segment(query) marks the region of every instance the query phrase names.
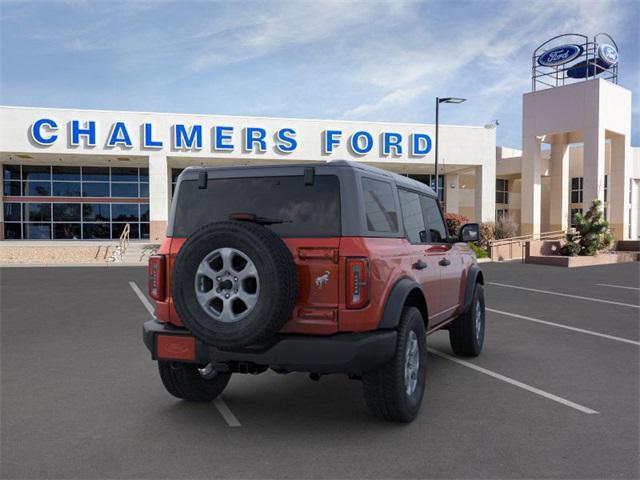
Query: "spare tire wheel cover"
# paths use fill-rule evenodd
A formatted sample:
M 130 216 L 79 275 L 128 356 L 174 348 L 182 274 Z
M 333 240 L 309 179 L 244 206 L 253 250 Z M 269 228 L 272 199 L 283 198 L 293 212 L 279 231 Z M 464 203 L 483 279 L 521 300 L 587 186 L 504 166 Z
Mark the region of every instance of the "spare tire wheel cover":
M 246 222 L 228 221 L 209 224 L 192 233 L 181 248 L 174 265 L 172 280 L 172 293 L 176 310 L 184 324 L 197 337 L 211 345 L 223 348 L 237 348 L 263 342 L 278 332 L 290 316 L 297 298 L 298 284 L 296 267 L 291 253 L 280 237 L 264 226 Z

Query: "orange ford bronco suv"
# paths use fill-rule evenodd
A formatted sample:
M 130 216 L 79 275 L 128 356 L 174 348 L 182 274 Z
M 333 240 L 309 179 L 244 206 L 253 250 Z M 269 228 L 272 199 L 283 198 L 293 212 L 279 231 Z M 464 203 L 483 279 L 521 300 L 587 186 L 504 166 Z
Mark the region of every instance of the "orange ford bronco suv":
M 449 238 L 435 192 L 422 183 L 389 172 L 351 162 L 335 161 L 326 163 L 232 168 L 187 168 L 178 179 L 166 240 L 149 262 L 149 291 L 156 304 L 155 317 L 144 324 L 144 341 L 158 365 L 163 384 L 173 396 L 194 401 L 210 401 L 220 395 L 233 373 L 260 373 L 270 369 L 278 373 L 309 372 L 314 380 L 327 373 L 342 373 L 362 381 L 366 403 L 373 414 L 389 420 L 409 422 L 417 415 L 423 397 L 427 357 L 425 336 L 439 329 L 448 329 L 452 349 L 457 355 L 478 356 L 483 346 L 485 322 L 483 276 L 466 241 L 478 241 L 478 224 L 467 224 L 461 228 L 459 238 Z

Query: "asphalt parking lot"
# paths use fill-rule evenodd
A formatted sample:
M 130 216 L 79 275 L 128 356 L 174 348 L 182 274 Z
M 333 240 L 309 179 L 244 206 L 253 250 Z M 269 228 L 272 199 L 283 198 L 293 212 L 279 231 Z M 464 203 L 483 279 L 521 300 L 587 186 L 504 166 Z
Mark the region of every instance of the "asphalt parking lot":
M 430 335 L 427 391 L 420 416 L 410 425 L 389 424 L 368 416 L 358 382 L 339 376 L 327 376 L 314 383 L 303 374 L 234 375 L 219 404 L 191 404 L 174 399 L 162 388 L 155 366 L 141 340 L 141 324 L 150 316 L 129 282 L 146 291 L 146 271 L 142 268 L 7 268 L 0 270 L 1 404 L 1 478 L 592 478 L 639 478 L 640 281 L 638 263 L 574 269 L 507 263 L 484 265 L 487 303 L 487 338 L 482 356 L 462 363 L 453 362 L 446 332 Z

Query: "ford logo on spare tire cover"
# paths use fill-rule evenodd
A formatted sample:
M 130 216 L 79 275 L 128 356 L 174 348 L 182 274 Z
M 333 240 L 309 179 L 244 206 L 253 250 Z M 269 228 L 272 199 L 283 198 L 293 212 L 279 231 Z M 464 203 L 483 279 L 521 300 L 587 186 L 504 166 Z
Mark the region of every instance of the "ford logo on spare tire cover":
M 598 56 L 601 61 L 608 66 L 614 66 L 618 61 L 618 53 L 617 49 L 613 46 L 609 44 L 601 44 L 598 49 Z
M 584 50 L 582 46 L 571 44 L 568 44 L 560 46 L 548 50 L 538 57 L 538 65 L 550 67 L 561 65 L 569 62 L 580 56 Z

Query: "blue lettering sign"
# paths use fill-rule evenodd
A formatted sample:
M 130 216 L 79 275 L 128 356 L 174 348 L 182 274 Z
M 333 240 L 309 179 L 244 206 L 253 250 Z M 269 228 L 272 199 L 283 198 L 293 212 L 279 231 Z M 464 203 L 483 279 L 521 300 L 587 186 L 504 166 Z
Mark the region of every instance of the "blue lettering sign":
M 132 143 L 128 132 L 126 126 L 123 122 L 116 122 L 113 126 L 109 138 L 107 142 L 107 147 L 114 147 L 117 145 L 121 145 L 128 148 L 132 147 Z
M 152 124 L 146 122 L 143 127 L 143 148 L 163 148 L 163 141 L 154 141 L 152 135 Z
M 342 132 L 341 130 L 325 130 L 323 133 L 323 154 L 329 154 L 333 153 L 335 146 L 339 145 Z
M 176 124 L 174 127 L 174 149 L 194 149 L 198 150 L 202 149 L 202 125 L 194 125 L 188 131 L 184 124 Z
M 372 150 L 373 144 L 373 139 L 371 134 L 365 131 L 357 131 L 352 135 L 350 143 L 351 148 L 354 153 L 358 155 L 363 155 L 367 153 Z M 364 139 L 364 142 L 360 141 Z
M 250 152 L 254 152 L 254 145 L 257 145 L 258 152 L 266 152 L 266 140 L 265 142 L 266 133 L 265 129 L 257 127 L 249 127 L 245 129 L 245 143 L 244 147 L 245 151 Z
M 395 156 L 402 155 L 403 151 L 401 143 L 402 141 L 402 135 L 398 133 L 386 132 L 383 135 L 383 155 L 387 156 L 391 154 L 392 147 L 394 151 L 393 155 Z
M 296 131 L 291 128 L 284 128 L 277 131 L 276 136 L 277 140 L 276 145 L 276 149 L 283 153 L 288 153 L 292 152 L 297 148 Z
M 44 136 L 42 130 L 43 127 L 50 131 L 55 131 L 59 128 L 57 124 L 53 119 L 42 118 L 33 123 L 30 129 L 31 137 L 34 141 L 40 145 L 46 146 L 53 144 L 57 140 L 58 136 L 54 134 L 50 134 L 49 136 Z
M 232 133 L 234 129 L 233 127 L 225 126 L 215 126 L 214 148 L 215 150 L 226 151 L 233 151 L 234 146 L 228 142 L 232 140 Z
M 428 154 L 431 150 L 432 146 L 432 141 L 429 135 L 425 134 L 416 133 L 412 135 L 412 148 L 411 152 L 412 156 L 419 156 Z
M 71 123 L 71 140 L 70 144 L 73 146 L 79 146 L 80 142 L 80 137 L 82 136 L 87 138 L 87 142 L 86 145 L 91 147 L 96 145 L 96 134 L 95 121 L 91 121 L 85 122 L 85 128 L 80 128 L 80 122 L 77 120 L 73 120 Z

